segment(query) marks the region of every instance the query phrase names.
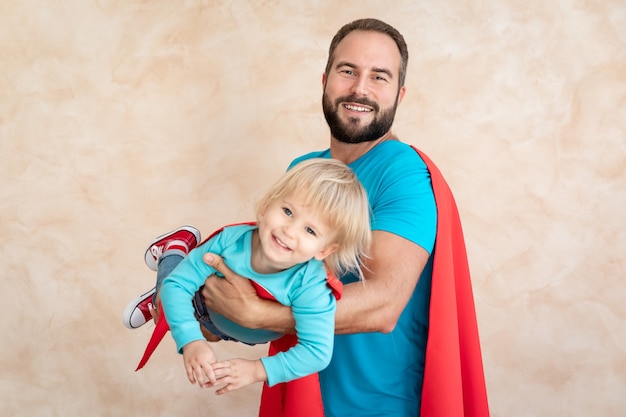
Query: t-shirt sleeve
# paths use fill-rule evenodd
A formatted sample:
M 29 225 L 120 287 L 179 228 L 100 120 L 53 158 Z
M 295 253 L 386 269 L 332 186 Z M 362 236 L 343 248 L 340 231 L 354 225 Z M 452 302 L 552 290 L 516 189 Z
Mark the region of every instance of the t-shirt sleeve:
M 417 153 L 409 148 L 409 152 L 402 153 L 387 161 L 386 165 L 379 167 L 384 170 L 384 175 L 377 176 L 378 182 L 371 184 L 368 190 L 372 212 L 372 230 L 382 230 L 398 235 L 419 245 L 429 253 L 433 250 L 436 233 L 437 213 L 429 172 L 426 166 Z

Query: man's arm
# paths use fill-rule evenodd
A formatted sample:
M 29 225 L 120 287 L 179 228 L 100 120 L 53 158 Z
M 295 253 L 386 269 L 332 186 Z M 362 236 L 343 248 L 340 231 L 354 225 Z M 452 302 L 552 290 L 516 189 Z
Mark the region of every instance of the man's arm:
M 336 321 L 336 334 L 342 334 L 368 332 L 390 332 L 395 328 L 397 321 L 412 295 L 422 271 L 428 260 L 429 253 L 418 245 L 397 235 L 382 231 L 374 231 L 369 259 L 364 260 L 363 272 L 366 280 L 345 285 L 343 296 L 337 304 Z
M 393 330 L 401 313 L 410 299 L 422 271 L 428 259 L 428 252 L 416 244 L 394 234 L 382 231 L 374 231 L 370 257 L 364 263 L 365 282 L 357 282 L 345 285 L 343 296 L 337 304 L 336 321 L 336 334 L 367 332 L 389 332 Z M 209 308 L 244 326 L 252 328 L 263 328 L 283 333 L 294 333 L 294 322 L 290 309 L 277 303 L 259 298 L 249 281 L 235 274 L 226 267 L 220 257 L 214 256 L 213 261 L 208 263 L 223 274 L 226 279 L 207 278 L 203 295 Z

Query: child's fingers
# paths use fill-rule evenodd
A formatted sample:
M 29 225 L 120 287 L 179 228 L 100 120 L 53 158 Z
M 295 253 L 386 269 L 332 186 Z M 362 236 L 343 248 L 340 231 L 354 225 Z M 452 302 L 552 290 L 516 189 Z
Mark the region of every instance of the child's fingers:
M 216 376 L 220 383 L 225 385 L 223 386 L 215 392 L 218 395 L 222 395 L 227 393 L 233 390 L 233 384 L 234 380 L 232 377 L 232 369 L 230 361 L 223 361 L 221 362 L 217 362 L 212 365 L 214 371 Z
M 225 386 L 216 391 L 217 396 L 218 395 L 222 395 L 227 393 L 231 391 L 231 384 L 226 384 Z
M 204 387 L 208 386 L 207 383 L 208 378 L 206 376 L 205 369 L 202 365 L 197 365 L 191 366 L 185 366 L 187 376 L 189 381 L 193 384 L 198 383 L 199 387 Z M 215 378 L 213 373 L 211 372 L 213 379 Z M 206 367 L 210 369 L 210 365 Z
M 186 374 L 190 383 L 193 384 L 197 383 L 196 382 L 196 381 L 193 368 L 194 367 L 188 366 L 185 367 Z
M 230 364 L 227 360 L 223 362 L 217 362 L 212 364 L 212 366 L 216 379 L 220 380 L 219 382 L 222 383 L 224 382 L 221 379 L 231 375 L 232 371 Z
M 202 366 L 203 374 L 202 380 L 203 382 L 202 386 L 205 387 L 209 387 L 215 385 L 217 382 L 216 376 L 211 365 L 211 364 L 206 363 L 208 364 Z

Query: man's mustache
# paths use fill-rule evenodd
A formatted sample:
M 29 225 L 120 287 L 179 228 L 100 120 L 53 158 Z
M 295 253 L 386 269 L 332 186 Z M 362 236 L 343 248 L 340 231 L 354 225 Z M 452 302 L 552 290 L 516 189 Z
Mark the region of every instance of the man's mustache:
M 379 107 L 377 103 L 370 100 L 364 97 L 358 97 L 354 95 L 339 97 L 335 102 L 337 108 L 341 102 L 349 102 L 357 104 L 361 104 L 372 108 L 376 111 L 379 112 Z

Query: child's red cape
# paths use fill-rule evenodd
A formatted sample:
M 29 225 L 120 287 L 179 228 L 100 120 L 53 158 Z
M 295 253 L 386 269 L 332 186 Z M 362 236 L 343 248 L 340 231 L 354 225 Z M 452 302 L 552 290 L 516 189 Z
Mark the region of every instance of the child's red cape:
M 421 404 L 421 417 L 488 417 L 489 413 L 476 317 L 465 245 L 458 211 L 451 191 L 440 171 L 426 155 L 414 148 L 424 161 L 430 173 L 437 208 L 438 220 L 433 265 L 429 326 Z M 270 387 L 264 385 L 262 394 L 259 417 L 324 417 L 317 374 L 311 376 Z M 286 350 L 296 342 L 295 336 L 288 335 L 270 344 L 269 355 Z

